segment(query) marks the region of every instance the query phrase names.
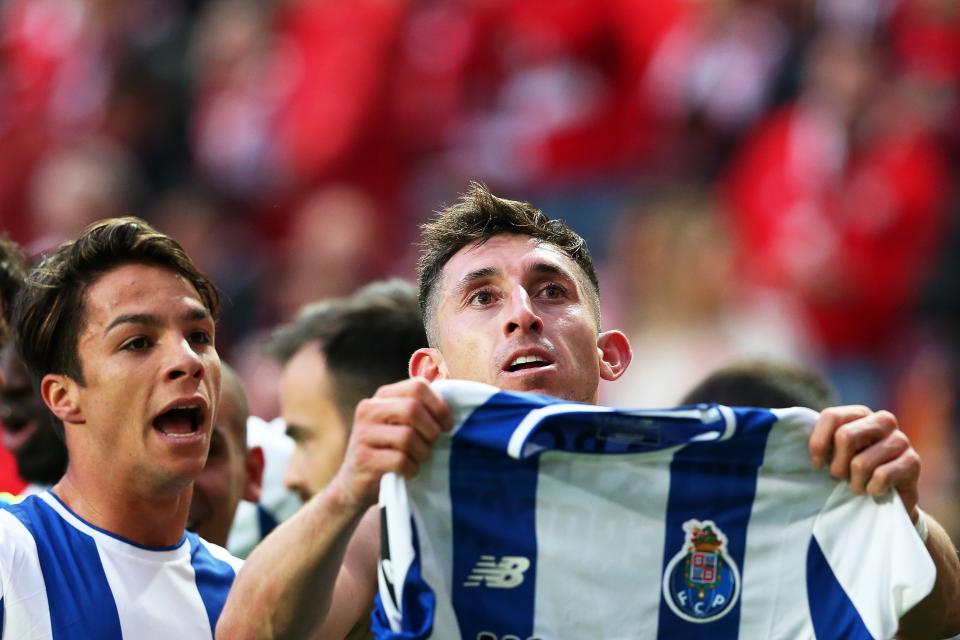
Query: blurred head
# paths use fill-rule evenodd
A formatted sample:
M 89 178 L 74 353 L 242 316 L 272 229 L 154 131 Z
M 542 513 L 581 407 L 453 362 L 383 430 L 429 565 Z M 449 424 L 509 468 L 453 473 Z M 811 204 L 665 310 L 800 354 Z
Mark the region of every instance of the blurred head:
M 232 368 L 223 363 L 220 401 L 215 417 L 209 452 L 205 466 L 194 482 L 191 506 L 186 528 L 195 532 L 205 539 L 225 547 L 239 501 L 244 499 L 255 503 L 259 499 L 264 463 L 263 451 L 258 447 L 248 449 L 246 425 L 249 415 L 246 399 L 241 382 Z
M 630 362 L 630 345 L 622 332 L 600 332 L 599 285 L 585 241 L 560 220 L 550 218 L 530 204 L 498 198 L 476 183 L 457 202 L 439 213 L 435 220 L 423 226 L 422 254 L 418 265 L 420 302 L 431 348 L 419 350 L 411 361 L 411 375 L 472 380 L 512 390 L 535 391 L 576 401 L 596 402 L 600 378 L 616 380 Z
M 65 429 L 71 467 L 77 464 L 128 490 L 144 488 L 151 494 L 172 484 L 182 491 L 202 468 L 207 453 L 214 409 L 219 401 L 220 363 L 214 345 L 214 317 L 218 310 L 218 294 L 210 281 L 200 273 L 175 241 L 136 218 L 114 218 L 93 224 L 75 240 L 64 244 L 31 271 L 15 305 L 16 340 L 19 351 L 47 405 Z
M 356 405 L 361 399 L 372 396 L 380 386 L 406 378 L 409 358 L 415 350 L 426 345 L 426 338 L 420 316 L 414 286 L 398 280 L 370 284 L 351 296 L 315 303 L 304 308 L 294 322 L 279 329 L 271 341 L 271 352 L 284 366 L 280 382 L 281 413 L 287 425 L 287 433 L 295 441 L 295 449 L 285 477 L 285 484 L 306 500 L 327 485 L 342 462 Z
M 837 404 L 836 394 L 828 382 L 818 373 L 787 363 L 758 360 L 748 360 L 726 366 L 709 375 L 684 396 L 679 404 L 688 405 L 703 403 L 718 403 L 730 406 L 746 406 L 770 408 L 806 407 L 820 411 Z
M 21 288 L 26 276 L 26 262 L 17 244 L 5 237 L 0 236 L 0 347 L 6 345 L 10 339 L 14 298 Z M 0 386 L 2 386 L 2 379 L 0 379 Z
M 66 469 L 67 455 L 64 443 L 54 428 L 54 418 L 32 385 L 29 373 L 16 351 L 15 346 L 11 343 L 0 349 L 0 369 L 6 382 L 0 391 L 0 418 L 3 428 L 3 445 L 16 459 L 19 474 L 25 481 L 39 485 L 52 485 L 60 479 Z

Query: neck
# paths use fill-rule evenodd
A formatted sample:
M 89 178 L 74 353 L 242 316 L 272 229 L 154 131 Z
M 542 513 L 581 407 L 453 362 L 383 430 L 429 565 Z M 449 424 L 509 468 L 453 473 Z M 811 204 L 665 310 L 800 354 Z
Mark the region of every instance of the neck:
M 193 483 L 188 483 L 181 489 L 162 492 L 137 492 L 137 488 L 128 483 L 107 481 L 102 474 L 90 481 L 70 463 L 65 476 L 51 489 L 71 510 L 84 520 L 97 527 L 141 545 L 156 547 L 177 545 L 182 538 L 189 509 Z

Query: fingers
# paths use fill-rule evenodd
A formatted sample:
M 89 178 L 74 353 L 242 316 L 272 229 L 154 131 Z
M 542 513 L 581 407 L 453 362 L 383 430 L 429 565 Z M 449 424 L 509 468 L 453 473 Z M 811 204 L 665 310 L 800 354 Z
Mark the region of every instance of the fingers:
M 851 478 L 851 462 L 855 456 L 875 443 L 879 443 L 892 433 L 897 430 L 897 420 L 889 411 L 879 411 L 843 424 L 835 430 L 833 441 L 833 454 L 830 463 L 830 473 L 836 478 Z M 863 470 L 868 476 L 873 471 L 873 467 L 864 465 Z M 870 461 L 869 457 L 866 462 Z
M 380 387 L 373 399 L 403 398 L 422 407 L 438 427 L 445 432 L 453 427 L 453 418 L 451 410 L 445 400 L 431 387 L 426 379 L 421 377 L 416 377 L 392 384 Z
M 424 378 L 413 378 L 381 387 L 373 397 L 361 401 L 356 407 L 354 421 L 345 461 L 338 475 L 347 495 L 356 496 L 367 505 L 375 502 L 380 480 L 384 473 L 395 472 L 411 478 L 418 473 L 421 464 L 430 458 L 433 443 L 442 432 L 451 430 L 453 421 L 452 413 L 443 398 L 433 390 Z
M 895 486 L 901 474 L 901 466 L 890 466 L 891 461 L 897 461 L 902 465 L 907 465 L 907 460 L 899 462 L 899 458 L 911 449 L 907 436 L 899 431 L 894 431 L 883 439 L 864 448 L 851 459 L 849 467 L 849 485 L 852 492 L 858 494 L 882 495 Z M 902 473 L 913 473 L 904 467 Z M 891 477 L 890 472 L 897 472 L 897 477 Z
M 912 447 L 908 437 L 899 429 L 896 417 L 888 411 L 873 412 L 863 406 L 848 406 L 825 410 L 815 426 L 809 444 L 812 463 L 817 468 L 822 467 L 828 459 L 831 476 L 840 479 L 848 479 L 850 490 L 855 494 L 883 495 L 892 489 L 897 489 L 908 512 L 915 520 L 918 501 L 918 482 L 920 471 L 920 457 Z
M 812 465 L 816 468 L 822 468 L 830 458 L 834 443 L 834 435 L 839 428 L 845 424 L 857 419 L 862 418 L 871 414 L 871 409 L 861 405 L 851 405 L 826 409 L 822 412 L 815 425 L 809 440 L 809 448 Z

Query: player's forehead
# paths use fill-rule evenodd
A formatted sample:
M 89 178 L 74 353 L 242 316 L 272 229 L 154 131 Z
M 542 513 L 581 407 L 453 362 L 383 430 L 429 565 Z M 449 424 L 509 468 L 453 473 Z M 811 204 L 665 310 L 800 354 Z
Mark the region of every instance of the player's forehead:
M 510 234 L 502 234 L 492 237 L 483 243 L 467 245 L 455 253 L 446 264 L 441 273 L 441 292 L 444 297 L 454 294 L 468 281 L 478 276 L 523 278 L 538 274 L 553 272 L 558 275 L 562 275 L 581 283 L 583 279 L 582 269 L 559 248 L 552 244 L 529 236 Z
M 124 314 L 142 311 L 162 315 L 172 314 L 211 317 L 195 287 L 184 277 L 173 270 L 158 266 L 131 263 L 118 266 L 105 272 L 87 287 L 83 293 L 83 306 L 87 323 L 109 323 L 114 317 Z

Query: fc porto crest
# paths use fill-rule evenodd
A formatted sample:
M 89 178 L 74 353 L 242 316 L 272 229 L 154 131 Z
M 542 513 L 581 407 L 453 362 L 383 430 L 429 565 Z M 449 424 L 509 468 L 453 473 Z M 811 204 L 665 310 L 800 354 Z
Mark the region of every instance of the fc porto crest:
M 668 563 L 663 580 L 663 595 L 671 610 L 682 619 L 695 623 L 708 623 L 723 617 L 731 610 L 739 597 L 740 587 L 740 575 L 736 565 L 727 553 L 727 539 L 723 532 L 710 520 L 701 521 L 692 518 L 683 524 L 685 534 L 684 545 Z

